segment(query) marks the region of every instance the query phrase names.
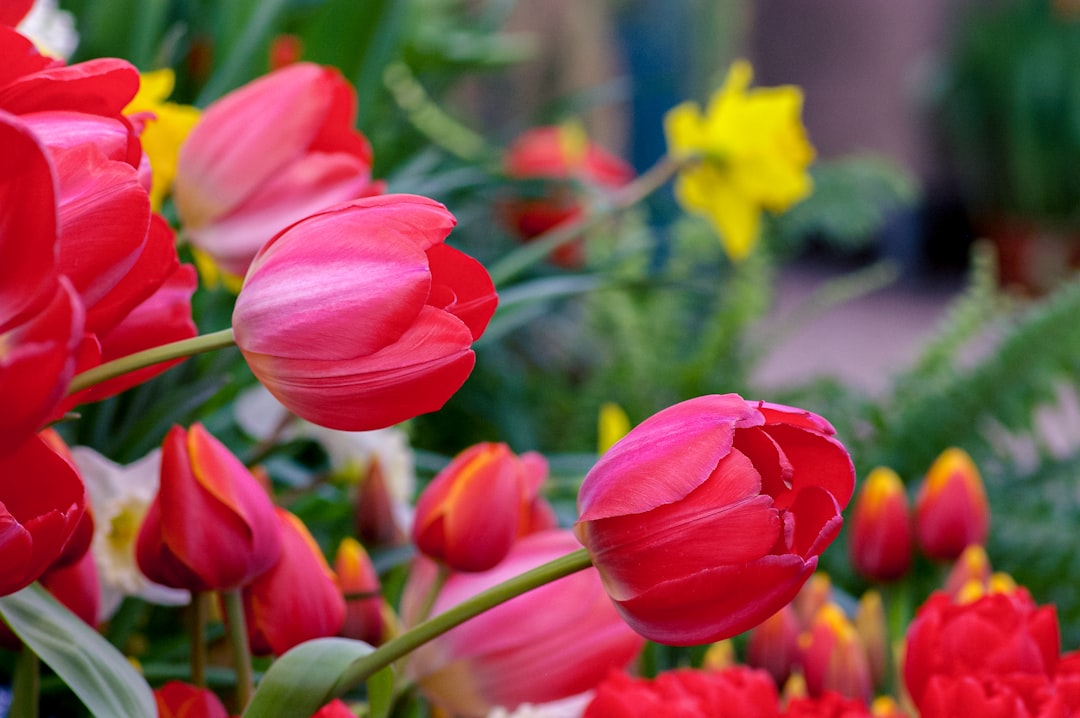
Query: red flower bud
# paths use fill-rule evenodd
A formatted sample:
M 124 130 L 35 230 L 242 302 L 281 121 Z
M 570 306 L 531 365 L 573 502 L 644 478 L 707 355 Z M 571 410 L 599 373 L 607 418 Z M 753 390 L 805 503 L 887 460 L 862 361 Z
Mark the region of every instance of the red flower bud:
M 158 712 L 158 718 L 228 718 L 228 713 L 219 698 L 211 691 L 178 681 L 170 681 L 154 691 Z
M 339 635 L 364 641 L 374 646 L 382 642 L 385 626 L 383 615 L 383 600 L 380 590 L 380 582 L 370 558 L 362 545 L 350 536 L 340 542 L 333 566 L 347 605 L 344 622 Z
M 870 699 L 872 691 L 870 668 L 866 651 L 861 639 L 851 622 L 836 604 L 828 603 L 820 609 L 809 630 L 804 636 L 802 650 L 802 664 L 809 696 L 818 697 L 829 691 L 851 698 L 866 702 Z
M 890 469 L 879 466 L 868 475 L 855 501 L 849 543 L 849 553 L 855 570 L 868 579 L 876 581 L 892 581 L 905 575 L 910 568 L 912 543 L 909 506 L 905 489 L 900 477 Z
M 742 718 L 777 718 L 779 712 L 776 686 L 766 672 L 738 665 L 722 671 L 707 671 L 688 669 L 678 669 L 662 672 L 653 679 L 632 678 L 622 673 L 613 673 L 597 687 L 593 698 L 585 710 L 583 718 L 704 718 L 714 716 L 738 716 Z
M 930 558 L 948 561 L 956 559 L 966 547 L 972 544 L 984 544 L 989 531 L 989 506 L 979 471 L 968 454 L 959 448 L 950 448 L 943 452 L 935 461 L 929 470 L 915 501 L 915 528 L 917 541 L 922 551 Z

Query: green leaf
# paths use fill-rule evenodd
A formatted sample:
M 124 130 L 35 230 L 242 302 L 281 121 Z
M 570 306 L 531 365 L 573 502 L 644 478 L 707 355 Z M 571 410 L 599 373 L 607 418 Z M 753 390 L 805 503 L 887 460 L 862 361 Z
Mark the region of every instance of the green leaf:
M 299 716 L 309 716 L 335 697 L 338 680 L 346 668 L 353 662 L 375 650 L 369 644 L 359 641 L 340 638 L 325 638 L 305 642 L 288 651 L 273 663 L 260 682 L 249 704 L 243 714 L 243 718 L 295 718 Z
M 367 684 L 369 711 L 370 718 L 387 718 L 393 705 L 393 666 L 388 666 L 376 672 L 368 679 Z
M 119 651 L 38 585 L 35 584 L 16 593 L 0 598 L 0 614 L 17 636 L 54 671 L 95 716 L 143 718 L 156 715 L 156 706 L 152 691 L 144 679 Z

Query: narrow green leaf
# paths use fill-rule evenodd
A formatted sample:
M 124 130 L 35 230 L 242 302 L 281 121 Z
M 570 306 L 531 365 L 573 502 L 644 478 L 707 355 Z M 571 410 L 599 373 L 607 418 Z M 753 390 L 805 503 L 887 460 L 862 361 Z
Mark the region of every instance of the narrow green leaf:
M 54 671 L 94 715 L 115 718 L 145 718 L 156 714 L 156 706 L 152 691 L 144 679 L 121 653 L 38 585 L 35 584 L 16 593 L 0 598 L 0 614 L 15 634 Z
M 243 21 L 229 26 L 242 28 L 228 47 L 225 57 L 200 93 L 196 102 L 197 106 L 205 106 L 265 70 L 267 63 L 266 57 L 271 35 L 275 30 L 280 16 L 287 6 L 287 0 L 261 0 L 250 4 L 250 11 Z M 223 8 L 229 8 L 229 3 L 223 3 Z
M 308 641 L 290 650 L 275 661 L 264 675 L 244 713 L 242 718 L 293 718 L 310 715 L 335 697 L 335 689 L 346 667 L 374 650 L 368 643 L 340 638 L 326 638 Z
M 393 666 L 388 666 L 373 674 L 367 681 L 367 687 L 370 718 L 388 718 L 393 704 Z

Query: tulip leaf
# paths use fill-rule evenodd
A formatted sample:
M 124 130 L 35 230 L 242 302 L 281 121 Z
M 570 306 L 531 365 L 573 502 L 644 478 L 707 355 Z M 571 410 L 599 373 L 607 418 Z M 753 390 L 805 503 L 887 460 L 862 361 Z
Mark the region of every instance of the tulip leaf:
M 388 718 L 393 704 L 393 666 L 387 666 L 375 672 L 367 681 L 367 689 L 370 718 Z
M 39 586 L 35 584 L 18 592 L 0 598 L 0 615 L 22 642 L 56 673 L 93 715 L 100 716 L 142 718 L 155 715 L 157 710 L 153 693 L 145 680 L 116 648 Z
M 368 643 L 342 638 L 323 638 L 305 642 L 288 651 L 274 662 L 264 675 L 244 713 L 242 718 L 293 718 L 311 715 L 335 697 L 335 690 L 341 675 L 350 664 L 374 650 Z

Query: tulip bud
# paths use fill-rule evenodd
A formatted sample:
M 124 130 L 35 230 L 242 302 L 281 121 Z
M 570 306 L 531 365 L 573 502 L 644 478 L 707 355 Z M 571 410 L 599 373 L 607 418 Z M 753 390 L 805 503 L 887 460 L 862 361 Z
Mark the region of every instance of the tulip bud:
M 869 701 L 872 691 L 870 668 L 865 648 L 853 625 L 837 605 L 830 603 L 822 607 L 815 618 L 808 633 L 804 634 L 802 641 L 802 662 L 808 690 L 810 696 L 820 696 L 829 690 L 850 698 Z
M 178 681 L 171 681 L 154 691 L 158 712 L 158 718 L 228 718 L 228 713 L 219 698 L 211 691 Z
M 799 645 L 800 623 L 793 607 L 789 603 L 749 632 L 746 648 L 746 664 L 766 670 L 774 679 L 778 686 L 783 686 L 798 665 L 800 657 Z
M 311 534 L 299 518 L 284 509 L 274 508 L 282 536 L 282 550 L 280 558 L 272 567 L 244 588 L 243 598 L 252 652 L 258 655 L 272 654 L 279 655 L 307 640 L 337 635 L 345 620 L 346 604 L 336 578 Z
M 871 590 L 864 593 L 859 601 L 855 617 L 855 628 L 862 641 L 866 651 L 873 686 L 883 686 L 887 675 L 890 652 L 890 643 L 883 601 L 880 593 Z
M 827 573 L 820 571 L 814 573 L 801 589 L 791 604 L 798 618 L 799 625 L 805 627 L 810 625 L 821 608 L 831 600 L 833 589 L 831 579 Z
M 711 642 L 736 635 L 756 625 L 790 602 L 817 566 L 817 556 L 835 538 L 842 522 L 840 513 L 853 492 L 854 474 L 850 458 L 825 419 L 803 410 L 752 401 L 730 394 L 698 397 L 665 409 L 634 428 L 602 457 L 584 479 L 578 496 L 579 520 L 574 529 L 625 620 L 645 637 L 665 644 L 690 645 Z
M 885 467 L 878 467 L 868 475 L 855 501 L 849 540 L 849 551 L 854 569 L 868 579 L 882 582 L 896 580 L 908 572 L 911 562 L 911 547 L 912 543 L 909 505 L 903 483 L 895 472 Z
M 932 559 L 950 561 L 956 559 L 966 547 L 972 544 L 984 544 L 988 533 L 989 519 L 989 506 L 979 471 L 968 454 L 959 448 L 950 448 L 943 452 L 933 463 L 917 496 L 915 506 L 915 527 L 917 540 L 922 551 Z
M 373 565 L 363 546 L 353 538 L 347 537 L 340 542 L 334 563 L 334 569 L 346 602 L 345 622 L 339 634 L 345 637 L 363 641 L 375 646 L 382 641 L 385 630 L 383 615 L 383 599 L 380 593 L 381 586 Z
M 458 571 L 482 571 L 492 568 L 506 556 L 515 541 L 531 524 L 540 483 L 547 475 L 546 462 L 536 463 L 539 455 L 518 457 L 503 443 L 481 443 L 467 449 L 454 458 L 426 487 L 417 501 L 412 536 L 420 551 Z
M 357 490 L 356 499 L 355 524 L 358 535 L 366 544 L 377 547 L 386 547 L 400 545 L 406 539 L 396 519 L 393 500 L 387 486 L 383 468 L 377 457 L 372 456 L 366 475 L 361 478 Z
M 945 580 L 943 587 L 944 592 L 955 598 L 970 581 L 982 586 L 986 586 L 990 580 L 991 572 L 991 566 L 985 548 L 979 544 L 972 544 L 964 549 L 950 570 Z
M 168 433 L 162 447 L 160 487 L 143 520 L 137 540 L 136 557 L 140 569 L 150 580 L 167 586 L 195 591 L 236 589 L 248 583 L 276 563 L 281 554 L 280 529 L 269 497 L 249 470 L 219 441 L 196 422 L 187 431 L 177 425 Z

